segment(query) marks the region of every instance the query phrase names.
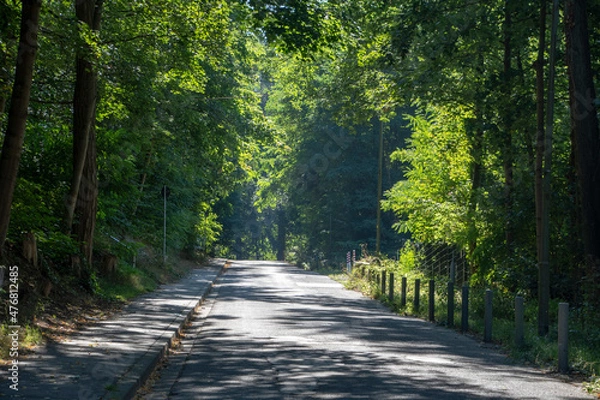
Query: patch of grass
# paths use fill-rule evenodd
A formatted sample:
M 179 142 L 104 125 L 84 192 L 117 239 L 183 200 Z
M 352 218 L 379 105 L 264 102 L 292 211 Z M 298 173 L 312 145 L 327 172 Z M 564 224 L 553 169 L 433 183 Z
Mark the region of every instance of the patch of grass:
M 98 294 L 108 299 L 123 301 L 131 299 L 141 294 L 155 290 L 158 285 L 157 281 L 150 276 L 144 270 L 135 268 L 128 265 L 120 265 L 112 277 L 103 277 L 98 279 Z
M 584 385 L 585 390 L 589 393 L 592 394 L 599 394 L 600 392 L 600 377 L 593 375 L 590 379 L 588 383 L 587 381 Z
M 36 326 L 27 324 L 28 325 L 22 326 L 18 329 L 18 349 L 16 350 L 20 355 L 27 352 L 33 347 L 40 344 L 42 341 L 42 335 L 40 330 Z M 0 327 L 0 360 L 10 360 L 14 358 L 10 353 L 15 350 L 11 350 L 12 346 L 12 339 L 9 335 L 13 333 L 13 330 L 6 324 L 2 324 Z

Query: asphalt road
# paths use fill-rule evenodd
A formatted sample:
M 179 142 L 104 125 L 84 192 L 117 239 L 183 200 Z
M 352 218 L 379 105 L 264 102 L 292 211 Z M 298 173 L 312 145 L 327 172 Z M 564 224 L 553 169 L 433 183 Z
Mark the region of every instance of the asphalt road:
M 179 355 L 172 357 L 152 391 L 141 398 L 149 399 L 437 399 L 592 399 L 580 387 L 533 369 L 514 365 L 504 356 L 468 337 L 424 321 L 395 315 L 375 301 L 348 290 L 326 277 L 281 263 L 253 261 L 233 262 L 226 274 L 222 276 L 197 319 L 188 331 Z

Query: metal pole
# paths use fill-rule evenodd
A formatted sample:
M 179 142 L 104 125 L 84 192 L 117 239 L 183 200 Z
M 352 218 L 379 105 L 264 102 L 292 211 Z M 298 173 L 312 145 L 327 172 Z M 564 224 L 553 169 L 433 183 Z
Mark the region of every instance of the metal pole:
M 165 184 L 163 187 L 163 243 L 163 263 L 167 264 L 166 263 L 167 257 L 166 251 L 167 235 L 167 187 Z
M 454 283 L 455 282 L 452 281 L 448 282 L 448 294 L 447 315 L 447 323 L 448 327 L 454 327 L 454 293 Z
M 485 294 L 485 304 L 484 327 L 484 342 L 488 343 L 492 341 L 492 332 L 493 314 L 492 301 L 493 297 L 493 293 L 491 289 L 486 289 Z
M 559 303 L 558 330 L 558 364 L 559 372 L 564 374 L 569 372 L 569 367 L 568 335 L 569 303 Z
M 407 294 L 407 279 L 404 275 L 401 280 L 401 307 L 405 307 L 406 306 Z
M 515 299 L 515 345 L 518 347 L 522 347 L 524 344 L 524 298 L 518 295 Z
M 461 326 L 461 330 L 463 333 L 468 331 L 469 327 L 468 315 L 469 305 L 469 285 L 463 285 L 462 290 L 462 305 Z
M 418 312 L 420 308 L 420 279 L 416 279 L 415 282 L 415 292 L 413 300 L 413 305 L 415 313 L 416 312 Z
M 381 204 L 382 196 L 383 164 L 383 138 L 384 132 L 383 121 L 380 116 L 380 130 L 379 147 L 378 170 L 378 193 L 377 198 L 376 231 L 376 254 L 379 255 L 380 254 L 381 234 Z
M 434 320 L 435 322 L 435 282 L 432 278 L 429 282 L 429 305 L 428 303 L 429 311 L 429 321 L 433 322 Z

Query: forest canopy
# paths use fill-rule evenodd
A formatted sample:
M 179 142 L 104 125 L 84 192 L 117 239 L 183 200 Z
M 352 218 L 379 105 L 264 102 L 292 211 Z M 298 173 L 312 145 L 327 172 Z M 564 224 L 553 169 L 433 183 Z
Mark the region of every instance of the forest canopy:
M 466 260 L 471 282 L 497 285 L 504 290 L 600 305 L 600 141 L 597 91 L 600 52 L 600 2 L 567 0 L 554 14 L 551 1 L 498 0 L 485 2 L 403 0 L 395 2 L 364 0 L 349 2 L 301 0 L 111 1 L 0 0 L 0 129 L 3 146 L 0 156 L 0 239 L 3 258 L 22 252 L 23 238 L 35 236 L 43 261 L 40 275 L 55 281 L 72 274 L 86 280 L 100 273 L 103 256 L 116 256 L 123 268 L 143 258 L 158 263 L 179 254 L 244 258 L 275 258 L 313 267 L 345 263 L 346 252 L 361 248 L 377 255 L 396 256 L 407 242 L 447 247 Z

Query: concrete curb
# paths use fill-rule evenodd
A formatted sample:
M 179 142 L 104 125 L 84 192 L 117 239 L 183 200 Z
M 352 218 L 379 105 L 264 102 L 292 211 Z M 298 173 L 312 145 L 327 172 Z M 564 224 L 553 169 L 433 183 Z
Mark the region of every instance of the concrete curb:
M 216 280 L 223 274 L 228 265 L 229 261 L 225 260 L 213 260 L 209 265 L 221 268 L 212 281 L 201 294 L 197 302 L 188 310 L 186 310 L 181 314 L 183 318 L 174 331 L 166 332 L 158 339 L 155 342 L 142 357 L 135 362 L 126 372 L 113 383 L 113 390 L 108 390 L 102 395 L 101 399 L 110 400 L 126 400 L 133 399 L 137 392 L 146 382 L 160 361 L 167 355 L 169 348 L 173 345 L 174 341 L 180 338 L 182 331 L 186 325 L 198 311 L 203 302 L 210 293 Z

